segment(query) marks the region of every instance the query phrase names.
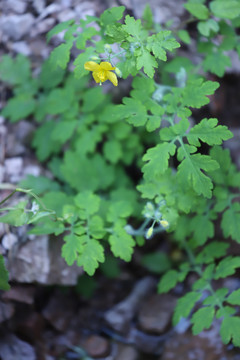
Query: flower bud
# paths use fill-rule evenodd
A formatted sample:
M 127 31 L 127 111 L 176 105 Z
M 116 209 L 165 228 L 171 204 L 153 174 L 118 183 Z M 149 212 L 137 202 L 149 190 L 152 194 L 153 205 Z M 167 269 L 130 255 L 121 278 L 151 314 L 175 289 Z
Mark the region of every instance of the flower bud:
M 153 232 L 153 227 L 151 227 L 147 230 L 146 235 L 146 239 L 148 239 L 152 236 Z
M 120 69 L 117 67 L 116 66 L 115 71 L 116 75 L 121 78 L 122 77 L 122 73 Z
M 164 228 L 168 228 L 169 226 L 169 222 L 166 220 L 160 220 L 160 225 Z
M 99 60 L 99 57 L 95 56 L 91 56 L 91 58 L 90 56 L 91 60 Z
M 105 44 L 104 47 L 106 51 L 106 52 L 111 53 L 112 53 L 112 49 L 110 45 L 109 44 Z

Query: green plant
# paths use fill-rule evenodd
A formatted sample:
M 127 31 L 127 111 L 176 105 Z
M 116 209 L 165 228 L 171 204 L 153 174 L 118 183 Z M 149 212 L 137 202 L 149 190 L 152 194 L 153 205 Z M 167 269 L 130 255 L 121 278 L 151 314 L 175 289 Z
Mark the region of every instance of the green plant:
M 231 160 L 229 151 L 221 147 L 222 142 L 231 138 L 232 134 L 225 125 L 220 125 L 216 118 L 205 118 L 193 124 L 192 112 L 208 104 L 209 98 L 219 86 L 218 82 L 205 79 L 208 71 L 222 77 L 231 59 L 223 52 L 230 49 L 240 52 L 239 39 L 235 28 L 239 25 L 240 4 L 238 0 L 227 1 L 215 0 L 206 5 L 204 0 L 191 0 L 184 5 L 190 14 L 188 22 L 192 22 L 198 30 L 197 41 L 199 53 L 207 54 L 196 66 L 188 59 L 178 55 L 179 40 L 187 45 L 191 40 L 191 35 L 182 23 L 179 28 L 170 30 L 171 24 L 162 27 L 154 23 L 150 8 L 146 6 L 142 22 L 128 15 L 123 19 L 124 7 L 107 9 L 99 18 L 89 16 L 78 24 L 71 20 L 58 25 L 48 33 L 47 40 L 64 30 L 64 42 L 53 50 L 49 59 L 43 65 L 39 77 L 32 77 L 29 60 L 19 55 L 14 61 L 8 56 L 4 57 L 0 65 L 1 78 L 13 89 L 14 94 L 1 113 L 13 122 L 28 116 L 39 123 L 32 142 L 39 160 L 44 161 L 55 177 L 54 182 L 44 177 L 36 178 L 29 176 L 16 191 L 22 191 L 34 197 L 35 204 L 21 203 L 0 218 L 4 222 L 17 226 L 27 223 L 34 225 L 30 233 L 64 235 L 63 257 L 70 266 L 75 262 L 91 276 L 105 258 L 104 249 L 109 246 L 114 256 L 130 262 L 135 244 L 142 245 L 145 240 L 160 232 L 166 231 L 170 240 L 187 255 L 177 269 L 171 268 L 172 264 L 164 258 L 164 266 L 157 269 L 160 273 L 168 269 L 159 282 L 159 292 L 168 292 L 179 282 L 183 282 L 189 273 L 195 272 L 198 278 L 188 293 L 178 301 L 173 318 L 175 324 L 183 317 L 191 316 L 194 334 L 210 327 L 214 318 L 222 318 L 221 334 L 224 344 L 232 341 L 234 345 L 240 346 L 239 329 L 240 319 L 236 305 L 240 305 L 239 290 L 231 292 L 225 288 L 214 290 L 214 281 L 234 274 L 240 266 L 240 257 L 227 254 L 228 242 L 215 239 L 216 220 L 220 220 L 223 237 L 240 242 L 240 206 L 238 202 L 240 174 Z M 104 94 L 101 87 L 88 85 L 91 81 L 83 65 L 91 61 L 97 63 L 101 61 L 112 64 L 111 70 L 124 79 L 133 75 L 132 88 L 129 95 L 123 97 L 121 103 L 114 102 L 109 94 Z M 71 50 L 74 45 L 80 52 L 73 62 L 74 68 L 73 73 L 66 70 L 71 58 Z M 129 167 L 142 170 L 143 177 L 139 180 L 128 174 Z M 203 291 L 208 291 L 208 297 L 201 301 Z M 200 308 L 194 312 L 196 302 Z M 3 288 L 8 286 L 5 278 Z M 83 31 L 78 32 L 79 25 Z M 98 82 L 102 79 L 95 76 Z

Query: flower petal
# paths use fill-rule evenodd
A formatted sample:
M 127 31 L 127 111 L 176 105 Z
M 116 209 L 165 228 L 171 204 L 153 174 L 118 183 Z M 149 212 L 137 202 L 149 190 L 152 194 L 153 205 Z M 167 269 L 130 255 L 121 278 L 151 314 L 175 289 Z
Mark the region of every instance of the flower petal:
M 112 82 L 114 86 L 117 86 L 118 84 L 118 80 L 116 74 L 110 71 L 108 71 L 107 74 L 107 78 Z
M 100 65 L 101 69 L 104 70 L 115 70 L 115 67 L 112 67 L 111 63 L 107 62 L 101 62 Z
M 100 83 L 101 79 L 99 77 L 99 72 L 93 72 L 92 75 L 96 83 Z
M 90 61 L 88 63 L 87 61 L 84 65 L 84 67 L 86 70 L 93 71 L 99 71 L 101 69 L 99 64 L 95 63 L 97 62 Z

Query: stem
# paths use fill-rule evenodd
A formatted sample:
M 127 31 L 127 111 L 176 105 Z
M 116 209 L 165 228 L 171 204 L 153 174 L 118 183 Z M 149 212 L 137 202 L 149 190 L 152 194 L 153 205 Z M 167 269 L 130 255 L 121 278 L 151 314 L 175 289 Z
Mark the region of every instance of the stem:
M 16 188 L 15 190 L 11 192 L 8 196 L 1 201 L 0 204 L 1 205 L 14 195 L 17 191 Z

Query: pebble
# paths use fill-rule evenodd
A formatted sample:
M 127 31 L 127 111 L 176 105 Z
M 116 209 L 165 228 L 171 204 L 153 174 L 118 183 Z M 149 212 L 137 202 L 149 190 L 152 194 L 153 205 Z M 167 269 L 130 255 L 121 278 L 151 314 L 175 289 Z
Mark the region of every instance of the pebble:
M 9 303 L 5 303 L 1 301 L 0 302 L 0 323 L 1 323 L 9 319 L 13 316 L 14 312 L 14 307 L 13 305 Z
M 55 19 L 53 18 L 47 18 L 43 20 L 42 20 L 36 24 L 36 25 L 32 30 L 30 36 L 31 34 L 31 38 L 37 38 L 37 36 L 41 34 L 46 33 L 52 29 L 55 24 Z M 46 41 L 45 43 L 44 41 L 45 49 L 47 46 Z
M 101 336 L 97 335 L 90 335 L 86 340 L 83 345 L 83 347 L 89 356 L 95 358 L 104 358 L 109 355 L 110 351 L 110 345 L 108 340 Z M 124 358 L 125 360 L 127 359 L 125 358 Z
M 27 286 L 29 287 L 13 284 L 15 285 L 12 285 L 10 290 L 4 293 L 3 292 L 2 298 L 5 300 L 11 300 L 31 305 L 34 303 L 34 296 L 36 289 L 34 286 Z
M 32 0 L 32 4 L 34 8 L 38 14 L 41 14 L 46 6 L 46 0 Z
M 57 14 L 57 20 L 60 22 L 62 22 L 70 20 L 75 18 L 76 16 L 76 15 L 75 11 L 74 11 L 70 9 L 66 9 L 62 11 Z
M 4 166 L 0 164 L 0 183 L 3 183 L 5 174 L 5 170 Z
M 15 183 L 19 182 L 22 178 L 23 162 L 23 158 L 21 157 L 14 157 L 5 160 L 4 164 L 6 172 L 6 177 L 7 177 L 9 182 L 11 183 Z
M 133 347 L 129 345 L 119 344 L 117 350 L 117 354 L 114 360 L 135 360 L 139 359 L 139 355 L 136 349 Z
M 24 41 L 20 41 L 18 42 L 14 42 L 11 47 L 13 51 L 16 51 L 14 52 L 22 54 L 26 56 L 32 55 L 31 54 L 31 50 L 28 44 Z
M 166 331 L 171 322 L 172 315 L 176 304 L 176 298 L 169 294 L 155 294 L 146 301 L 144 303 L 142 307 L 140 308 L 138 320 L 140 328 L 144 331 L 148 333 L 162 334 Z
M 3 5 L 5 10 L 9 11 L 10 10 L 14 11 L 16 13 L 23 14 L 26 10 L 27 6 L 27 2 L 26 1 L 16 0 L 3 0 Z
M 11 15 L 3 17 L 3 18 L 0 25 L 0 29 L 2 29 L 4 34 L 8 36 L 10 38 L 14 40 L 19 40 L 25 35 L 29 34 L 32 27 L 34 23 L 35 19 L 33 15 L 29 13 L 25 13 L 27 14 L 19 15 Z
M 5 332 L 4 336 L 1 336 L 0 343 L 0 357 L 5 360 L 36 360 L 36 355 L 34 350 L 32 346 L 26 342 L 19 339 L 19 338 L 12 334 L 6 334 Z
M 2 239 L 2 243 L 3 247 L 7 250 L 11 250 L 11 249 L 18 241 L 18 239 L 16 235 L 12 233 L 9 232 L 4 235 Z

